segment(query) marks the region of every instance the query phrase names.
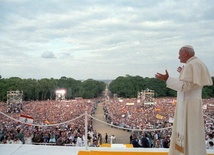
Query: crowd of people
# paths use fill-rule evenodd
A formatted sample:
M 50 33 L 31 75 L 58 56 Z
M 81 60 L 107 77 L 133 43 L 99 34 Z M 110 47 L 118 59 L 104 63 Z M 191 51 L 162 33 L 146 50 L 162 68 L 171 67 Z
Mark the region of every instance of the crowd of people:
M 149 104 L 144 104 L 141 100 L 136 98 L 130 99 L 117 99 L 108 101 L 104 103 L 104 116 L 107 122 L 116 126 L 121 127 L 128 131 L 132 131 L 130 138 L 130 143 L 132 143 L 134 147 L 156 147 L 169 148 L 170 140 L 172 131 L 173 119 L 174 112 L 176 104 L 176 98 L 158 98 Z M 210 99 L 203 99 L 203 109 L 205 116 L 204 118 L 205 122 L 205 130 L 206 136 L 205 142 L 207 146 L 207 150 L 213 148 L 212 143 L 214 143 L 214 139 L 209 138 L 214 135 L 213 129 L 214 129 L 213 123 L 214 111 L 213 112 L 214 104 L 214 98 Z M 148 146 L 141 142 L 145 135 L 149 142 Z M 212 141 L 210 145 L 209 144 L 210 141 Z
M 175 98 L 158 98 L 154 100 L 154 104 L 144 105 L 141 100 L 137 98 L 125 99 L 118 98 L 110 99 L 103 99 L 101 98 L 88 100 L 86 99 L 79 98 L 72 100 L 63 100 L 59 101 L 55 100 L 41 101 L 32 101 L 23 103 L 21 112 L 6 113 L 6 103 L 0 103 L 0 111 L 11 117 L 10 118 L 0 114 L 0 144 L 39 144 L 60 145 L 85 146 L 86 141 L 88 146 L 96 147 L 105 142 L 113 143 L 116 138 L 106 139 L 106 135 L 102 140 L 102 135 L 93 128 L 93 119 L 88 117 L 88 130 L 87 137 L 85 137 L 85 119 L 81 117 L 77 119 L 74 119 L 82 115 L 87 111 L 87 114 L 94 116 L 96 110 L 97 104 L 103 104 L 104 116 L 109 124 L 115 127 L 119 127 L 130 132 L 130 142 L 135 147 L 139 147 L 168 148 L 169 146 L 170 137 L 172 130 L 171 128 L 173 120 L 173 116 L 176 103 Z M 213 148 L 213 122 L 212 118 L 214 113 L 213 109 L 214 99 L 203 99 L 204 106 L 203 104 L 204 114 L 209 117 L 205 117 L 205 127 L 207 147 L 209 149 Z M 12 119 L 13 118 L 19 120 L 20 114 L 33 117 L 33 125 L 28 125 Z
M 17 143 L 28 144 L 39 144 L 46 143 L 56 145 L 84 146 L 86 141 L 88 146 L 93 146 L 98 145 L 98 141 L 101 137 L 100 133 L 93 129 L 92 120 L 91 118 L 88 118 L 88 126 L 87 141 L 85 135 L 85 119 L 81 117 L 77 119 L 76 118 L 82 115 L 87 111 L 87 114 L 92 115 L 95 113 L 96 109 L 99 99 L 86 100 L 84 99 L 78 98 L 74 100 L 64 100 L 58 101 L 54 100 L 42 101 L 34 101 L 23 103 L 21 112 L 17 112 L 7 113 L 5 108 L 8 107 L 5 103 L 1 103 L 0 107 L 0 111 L 4 113 L 10 117 L 7 117 L 1 114 L 0 115 L 0 143 L 5 144 L 13 144 Z M 24 116 L 30 116 L 33 120 L 33 125 L 25 122 L 20 123 L 19 119 L 21 113 L 23 117 Z

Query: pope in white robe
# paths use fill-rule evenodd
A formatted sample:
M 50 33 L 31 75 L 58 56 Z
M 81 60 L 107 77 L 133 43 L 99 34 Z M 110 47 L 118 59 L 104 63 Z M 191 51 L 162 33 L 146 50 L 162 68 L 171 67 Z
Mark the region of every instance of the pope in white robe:
M 155 75 L 157 79 L 160 79 L 166 81 L 167 87 L 177 91 L 177 99 L 175 112 L 172 133 L 169 152 L 169 155 L 206 155 L 205 136 L 204 123 L 202 107 L 202 99 L 201 95 L 203 86 L 210 85 L 214 84 L 207 68 L 205 64 L 195 56 L 195 53 L 193 47 L 189 45 L 182 47 L 179 51 L 179 58 L 181 63 L 186 63 L 186 65 L 181 68 L 179 66 L 178 70 L 180 74 L 179 78 L 174 78 L 170 77 L 166 69 L 166 74 L 162 74 L 158 73 Z

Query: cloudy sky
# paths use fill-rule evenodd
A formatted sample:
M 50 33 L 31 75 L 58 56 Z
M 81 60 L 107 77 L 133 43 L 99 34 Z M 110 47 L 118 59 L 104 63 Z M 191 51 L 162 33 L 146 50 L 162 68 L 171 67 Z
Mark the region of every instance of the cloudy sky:
M 213 0 L 128 0 L 43 0 L 39 1 L 31 0 L 0 0 L 0 75 L 4 78 L 16 77 L 41 79 L 42 78 L 54 78 L 58 79 L 63 76 L 70 77 L 76 79 L 114 79 L 119 76 L 132 75 L 130 76 L 154 77 L 155 72 L 164 72 L 167 68 L 170 75 L 177 77 L 176 69 L 180 64 L 178 58 L 178 51 L 181 46 L 188 44 L 192 45 L 196 52 L 196 56 L 205 62 L 212 76 L 214 76 L 214 5 Z

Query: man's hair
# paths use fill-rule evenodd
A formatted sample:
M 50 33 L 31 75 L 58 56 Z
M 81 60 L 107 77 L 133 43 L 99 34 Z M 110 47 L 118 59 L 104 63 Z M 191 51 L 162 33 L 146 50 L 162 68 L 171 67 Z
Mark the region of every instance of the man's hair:
M 212 147 L 214 145 L 212 141 L 209 141 L 209 143 Z
M 182 47 L 183 50 L 189 53 L 190 56 L 194 56 L 195 54 L 195 52 L 192 46 L 190 45 L 186 45 Z

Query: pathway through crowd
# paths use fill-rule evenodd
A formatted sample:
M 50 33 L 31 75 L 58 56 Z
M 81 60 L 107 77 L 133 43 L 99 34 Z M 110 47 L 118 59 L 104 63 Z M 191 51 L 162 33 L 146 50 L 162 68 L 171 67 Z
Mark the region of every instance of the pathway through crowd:
M 110 143 L 110 136 L 113 135 L 116 137 L 116 142 L 114 143 L 119 144 L 128 144 L 130 143 L 130 139 L 129 138 L 131 134 L 131 132 L 125 131 L 121 129 L 116 129 L 118 128 L 108 126 L 108 125 L 98 121 L 94 120 L 93 121 L 93 126 L 94 130 L 95 130 L 100 133 L 101 133 L 102 137 L 102 142 L 105 143 L 105 138 L 106 132 L 108 135 L 108 143 Z M 96 115 L 92 116 L 102 121 L 106 122 L 105 118 L 104 117 L 103 104 L 101 103 L 99 103 L 97 107 L 97 109 L 95 114 Z

